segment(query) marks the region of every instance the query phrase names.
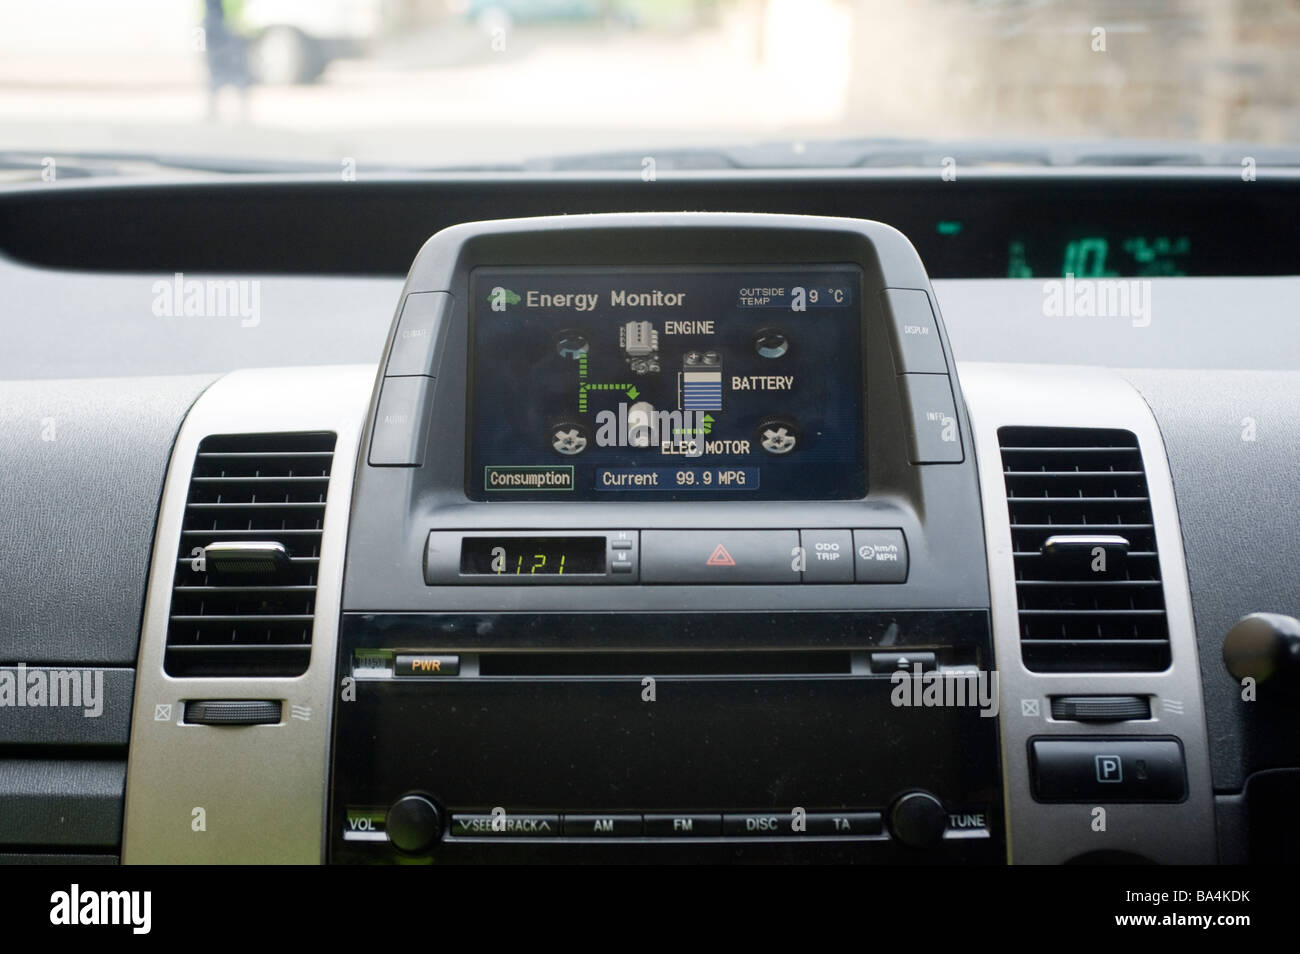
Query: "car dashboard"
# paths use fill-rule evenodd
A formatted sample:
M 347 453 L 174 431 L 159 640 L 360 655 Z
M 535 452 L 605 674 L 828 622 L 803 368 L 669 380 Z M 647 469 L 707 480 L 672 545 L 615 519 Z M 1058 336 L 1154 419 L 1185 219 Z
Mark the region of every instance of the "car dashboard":
M 1233 170 L 964 171 L 960 180 L 894 171 L 622 174 L 480 173 L 339 182 L 305 176 L 0 189 L 0 266 L 8 342 L 1 356 L 0 691 L 1 860 L 96 863 L 623 863 L 842 862 L 876 864 L 1254 863 L 1297 860 L 1300 745 L 1294 733 L 1300 422 L 1300 343 L 1295 328 L 1298 177 L 1269 172 L 1248 183 Z

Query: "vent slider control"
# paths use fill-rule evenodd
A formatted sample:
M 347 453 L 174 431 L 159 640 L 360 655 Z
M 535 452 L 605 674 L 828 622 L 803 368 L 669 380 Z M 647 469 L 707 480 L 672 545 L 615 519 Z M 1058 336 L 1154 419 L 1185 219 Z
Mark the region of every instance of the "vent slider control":
M 259 575 L 274 574 L 290 566 L 290 553 L 282 543 L 269 541 L 228 541 L 210 543 L 203 549 L 209 568 L 218 573 Z
M 1041 549 L 1042 555 L 1049 558 L 1067 558 L 1085 554 L 1090 556 L 1094 549 L 1100 547 L 1105 551 L 1108 557 L 1126 555 L 1130 546 L 1128 539 L 1115 535 L 1054 535 L 1047 538 Z

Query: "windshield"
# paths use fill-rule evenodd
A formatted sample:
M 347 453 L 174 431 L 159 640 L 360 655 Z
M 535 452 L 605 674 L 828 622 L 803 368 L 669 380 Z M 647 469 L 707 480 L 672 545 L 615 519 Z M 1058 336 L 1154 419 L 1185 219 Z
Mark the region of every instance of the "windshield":
M 519 165 L 566 156 L 572 168 L 702 168 L 736 166 L 927 165 L 957 151 L 923 145 L 967 143 L 983 161 L 1013 163 L 1240 161 L 1243 147 L 1300 145 L 1300 5 L 1288 0 L 1158 0 L 1144 3 L 1066 0 L 287 0 L 5 0 L 0 38 L 0 172 L 36 174 L 58 164 L 84 175 L 131 168 L 127 161 L 220 170 L 337 171 L 345 178 L 370 171 Z

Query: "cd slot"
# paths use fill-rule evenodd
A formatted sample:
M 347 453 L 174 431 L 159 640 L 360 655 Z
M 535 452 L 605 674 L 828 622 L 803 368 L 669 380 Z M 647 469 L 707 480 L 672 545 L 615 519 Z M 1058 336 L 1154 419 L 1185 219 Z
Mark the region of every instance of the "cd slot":
M 485 677 L 623 676 L 634 677 L 659 676 L 846 675 L 853 673 L 851 653 L 847 651 L 675 651 L 671 652 L 500 652 L 484 653 L 479 656 L 479 675 Z

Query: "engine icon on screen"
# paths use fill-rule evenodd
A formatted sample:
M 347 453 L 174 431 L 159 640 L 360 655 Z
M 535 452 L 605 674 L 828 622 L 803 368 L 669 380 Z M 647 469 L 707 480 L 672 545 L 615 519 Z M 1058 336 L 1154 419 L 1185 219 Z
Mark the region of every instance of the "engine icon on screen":
M 661 368 L 659 357 L 659 334 L 650 321 L 629 321 L 619 328 L 619 344 L 625 358 L 632 371 L 639 375 L 659 372 Z

